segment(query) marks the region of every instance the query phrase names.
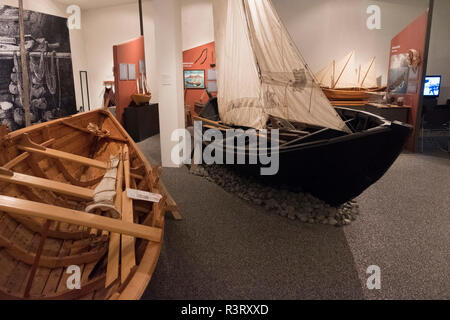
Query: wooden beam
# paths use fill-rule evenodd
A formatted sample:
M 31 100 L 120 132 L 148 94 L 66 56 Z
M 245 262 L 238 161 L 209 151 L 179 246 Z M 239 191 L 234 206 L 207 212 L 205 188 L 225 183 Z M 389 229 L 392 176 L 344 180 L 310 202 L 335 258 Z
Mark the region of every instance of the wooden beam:
M 131 172 L 130 177 L 134 179 L 141 180 L 141 181 L 145 179 L 142 175 L 135 174 L 132 173 Z
M 110 119 L 123 136 L 127 138 L 134 146 L 133 140 L 126 130 L 122 127 L 120 123 L 112 113 L 108 110 L 103 109 L 101 110 L 96 110 L 91 112 L 100 112 L 102 113 Z M 135 150 L 138 155 L 142 160 L 147 173 L 149 175 L 152 171 L 152 167 L 140 149 L 136 146 Z M 175 209 L 174 210 L 178 212 L 177 205 L 176 203 L 170 195 L 166 193 L 168 197 L 168 202 L 173 205 L 171 206 Z M 164 192 L 165 188 L 161 188 L 162 182 L 160 181 L 159 185 L 162 192 Z M 73 116 L 71 117 L 76 117 L 77 115 Z
M 104 217 L 64 208 L 49 205 L 10 197 L 4 196 L 0 196 L 0 211 L 8 212 L 15 215 L 29 217 L 36 217 L 76 225 L 123 234 L 134 237 L 156 242 L 161 242 L 162 230 L 158 228 L 147 227 L 141 225 Z
M 228 126 L 216 121 L 214 121 L 201 117 L 197 116 L 199 117 L 194 117 L 194 121 L 199 121 L 207 123 L 216 127 L 220 127 L 224 129 L 233 129 L 232 127 Z
M 28 152 L 26 152 L 21 154 L 7 163 L 3 166 L 4 168 L 9 170 L 15 167 L 15 166 L 28 159 L 30 155 Z M 41 146 L 46 147 L 47 147 L 53 144 L 56 140 L 57 139 L 51 139 L 41 144 Z
M 109 287 L 119 276 L 120 251 L 121 245 L 121 238 L 120 234 L 115 233 L 111 233 L 110 238 L 108 256 L 108 262 L 106 276 L 106 280 L 105 287 Z M 116 187 L 116 192 L 115 207 L 119 210 L 121 210 L 122 206 L 123 176 L 123 170 L 122 147 L 120 153 L 120 160 L 118 168 L 117 180 Z
M 95 178 L 95 179 L 87 181 L 81 181 L 81 180 L 74 177 L 65 166 L 60 159 L 53 159 L 53 161 L 56 165 L 59 170 L 63 175 L 65 179 L 73 185 L 86 188 L 87 187 L 91 187 L 98 184 L 102 181 L 103 177 L 103 176 Z
M 3 168 L 0 168 L 0 181 L 38 189 L 50 191 L 70 196 L 81 199 L 92 201 L 94 196 L 94 190 L 79 187 L 50 180 L 35 177 L 9 171 Z M 11 174 L 5 174 L 9 172 Z
M 62 121 L 61 123 L 66 126 L 71 128 L 85 133 L 90 134 L 95 136 L 95 133 L 86 128 L 83 128 L 70 123 L 66 121 Z M 110 136 L 107 136 L 103 138 L 117 141 L 125 143 L 129 142 L 127 140 L 123 138 Z
M 121 193 L 122 199 L 122 222 L 132 223 L 134 220 L 133 203 L 132 199 L 128 198 L 126 190 L 130 188 L 131 177 L 130 174 L 130 168 L 129 149 L 127 145 L 124 145 L 123 156 L 125 187 L 125 191 Z M 122 283 L 126 281 L 132 270 L 136 266 L 135 249 L 135 240 L 133 237 L 122 235 L 122 246 L 121 273 L 121 277 Z
M 14 58 L 14 56 L 20 56 L 20 52 L 14 51 L 0 51 L 0 59 L 5 59 L 9 60 Z M 56 53 L 56 58 L 61 59 L 71 59 L 72 57 L 71 53 Z M 42 52 L 38 52 L 37 51 L 33 52 L 28 52 L 29 57 L 34 57 L 38 58 L 41 57 Z M 52 52 L 44 52 L 44 56 L 49 58 L 52 54 Z
M 103 249 L 86 252 L 79 254 L 62 257 L 46 256 L 42 255 L 39 262 L 39 267 L 54 269 L 67 267 L 74 264 L 79 265 L 96 262 L 104 256 L 106 252 L 106 248 L 101 248 Z M 0 235 L 0 247 L 4 248 L 8 254 L 18 261 L 22 262 L 31 266 L 34 262 L 36 258 L 36 254 L 29 251 L 25 248 L 19 246 L 15 243 L 7 239 Z M 51 233 L 50 230 L 48 236 L 51 237 Z
M 179 221 L 183 220 L 183 218 L 175 201 L 169 193 L 166 188 L 163 182 L 161 180 L 159 183 L 159 187 L 162 195 L 168 196 L 167 197 L 167 203 L 165 207 L 165 212 L 170 211 L 172 215 L 175 220 Z
M 43 227 L 43 229 L 41 233 L 41 238 L 39 246 L 35 256 L 35 259 L 31 269 L 29 275 L 25 291 L 24 298 L 29 298 L 30 293 L 36 273 L 39 267 L 39 263 L 43 252 L 45 243 L 48 237 L 49 229 L 50 229 L 51 221 L 47 220 Z
M 149 243 L 146 248 L 145 253 L 134 276 L 123 291 L 118 299 L 121 300 L 137 300 L 141 298 L 153 274 L 160 255 L 161 248 L 160 244 L 153 243 Z
M 109 166 L 107 162 L 104 162 L 92 159 L 87 158 L 73 154 L 64 152 L 57 150 L 46 148 L 43 150 L 37 149 L 33 147 L 23 146 L 25 145 L 19 145 L 18 148 L 23 151 L 31 153 L 39 154 L 51 158 L 60 159 L 77 163 L 89 166 L 106 170 Z

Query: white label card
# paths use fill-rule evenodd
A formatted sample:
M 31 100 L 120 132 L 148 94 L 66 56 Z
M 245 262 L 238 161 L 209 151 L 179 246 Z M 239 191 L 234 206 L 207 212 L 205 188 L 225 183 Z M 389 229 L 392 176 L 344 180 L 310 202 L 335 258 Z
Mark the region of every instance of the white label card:
M 162 195 L 143 191 L 132 189 L 127 189 L 127 194 L 128 198 L 135 200 L 138 200 L 150 202 L 159 203 L 162 198 Z

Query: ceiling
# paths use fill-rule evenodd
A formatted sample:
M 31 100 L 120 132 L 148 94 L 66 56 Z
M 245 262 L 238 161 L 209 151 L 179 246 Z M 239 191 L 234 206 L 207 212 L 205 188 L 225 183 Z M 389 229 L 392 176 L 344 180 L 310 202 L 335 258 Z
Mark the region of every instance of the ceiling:
M 138 0 L 55 0 L 58 2 L 67 5 L 67 6 L 72 5 L 76 5 L 80 6 L 80 8 L 85 10 L 88 9 L 107 7 L 130 3 L 138 3 Z

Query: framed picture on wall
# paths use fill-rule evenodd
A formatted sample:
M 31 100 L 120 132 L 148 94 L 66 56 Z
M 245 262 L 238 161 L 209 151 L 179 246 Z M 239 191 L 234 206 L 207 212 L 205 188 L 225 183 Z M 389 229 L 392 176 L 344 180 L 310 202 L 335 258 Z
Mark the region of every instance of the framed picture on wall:
M 389 73 L 389 80 L 388 87 L 390 93 L 401 94 L 406 94 L 408 89 L 409 70 L 408 61 L 408 53 L 404 54 L 393 55 L 391 58 L 391 63 Z
M 128 64 L 123 64 L 123 63 L 119 65 L 119 80 L 122 81 L 127 81 L 128 79 Z
M 136 65 L 134 64 L 129 64 L 128 67 L 128 80 L 136 80 Z
M 184 73 L 184 77 L 185 89 L 204 89 L 206 88 L 205 81 L 205 70 L 185 70 Z

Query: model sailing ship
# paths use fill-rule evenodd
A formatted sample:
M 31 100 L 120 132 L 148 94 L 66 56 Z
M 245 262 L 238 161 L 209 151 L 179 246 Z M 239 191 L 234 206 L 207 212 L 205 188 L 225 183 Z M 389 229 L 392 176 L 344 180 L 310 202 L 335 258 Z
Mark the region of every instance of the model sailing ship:
M 366 65 L 355 68 L 355 51 L 351 51 L 343 60 L 336 62 L 335 60 L 327 67 L 316 74 L 316 77 L 325 94 L 333 105 L 365 105 L 369 99 L 369 92 L 377 92 L 384 91 L 387 87 L 379 87 L 377 84 L 375 61 L 375 57 Z
M 159 169 L 151 167 L 139 149 L 111 113 L 105 110 L 97 110 L 8 133 L 6 126 L 0 129 L 0 182 L 1 186 L 0 205 L 0 299 L 139 299 L 148 285 L 158 260 L 161 247 L 166 210 L 176 211 L 176 206 L 159 180 Z M 129 188 L 161 195 L 162 199 L 157 203 L 133 200 L 128 195 Z M 81 276 L 79 285 L 69 278 L 76 272 L 71 266 L 78 266 Z
M 242 155 L 248 157 L 264 148 L 269 153 L 278 153 L 280 158 L 280 169 L 277 175 L 264 178 L 271 183 L 282 183 L 309 192 L 333 205 L 341 204 L 359 195 L 367 188 L 381 178 L 398 157 L 411 131 L 411 126 L 396 122 L 390 122 L 371 114 L 344 108 L 333 108 L 301 56 L 281 22 L 270 0 L 215 0 L 214 5 L 214 18 L 215 22 L 218 84 L 218 99 L 212 99 L 202 113 L 202 117 L 197 119 L 207 123 L 207 127 L 215 127 L 221 130 L 240 128 L 268 129 L 269 133 L 273 129 L 280 129 L 280 145 L 276 150 L 267 149 L 266 143 L 255 146 L 234 147 L 232 156 Z M 259 176 L 262 163 L 235 166 L 244 173 Z M 225 141 L 213 143 L 225 145 Z M 223 146 L 224 153 L 229 151 Z

